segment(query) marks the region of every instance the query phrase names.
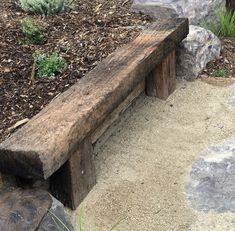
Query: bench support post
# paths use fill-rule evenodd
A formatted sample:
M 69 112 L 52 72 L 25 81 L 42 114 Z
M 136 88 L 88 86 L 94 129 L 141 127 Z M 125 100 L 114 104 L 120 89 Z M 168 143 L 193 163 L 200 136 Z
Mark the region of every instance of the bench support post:
M 226 6 L 228 11 L 234 12 L 235 10 L 235 4 L 234 0 L 226 0 Z
M 174 49 L 162 62 L 162 63 L 157 66 L 150 74 L 146 79 L 146 92 L 148 96 L 154 96 L 164 100 L 168 98 L 169 95 L 175 90 L 176 86 L 176 58 L 175 51 Z
M 67 162 L 56 172 L 51 176 L 50 181 L 50 189 L 53 195 L 58 199 L 65 205 L 72 209 L 76 209 L 77 207 L 82 201 L 96 183 L 96 179 L 94 166 L 93 159 L 93 149 L 91 141 L 89 139 L 85 139 L 78 147 L 78 150 L 75 151 Z

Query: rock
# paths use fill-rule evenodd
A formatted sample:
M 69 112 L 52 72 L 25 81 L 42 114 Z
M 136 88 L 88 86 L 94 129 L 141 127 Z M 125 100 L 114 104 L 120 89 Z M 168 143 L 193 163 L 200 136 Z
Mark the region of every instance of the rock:
M 17 188 L 9 187 L 5 187 L 0 190 L 0 230 L 6 230 L 10 231 L 21 230 L 27 230 L 48 231 L 67 230 L 72 231 L 74 230 L 69 220 L 64 211 L 64 208 L 62 204 L 51 196 L 49 193 L 43 190 L 24 190 Z
M 136 4 L 136 6 L 133 2 L 132 9 L 132 10 L 136 12 L 140 12 L 151 17 L 156 20 L 160 20 L 166 18 L 175 18 L 179 17 L 179 16 L 174 9 L 165 7 L 163 6 L 159 7 L 158 5 L 154 5 Z
M 186 193 L 187 198 L 194 209 L 201 211 L 208 212 L 212 210 L 218 213 L 235 212 L 235 189 L 234 185 L 235 177 L 235 138 L 229 138 L 223 142 L 223 143 L 208 147 L 202 154 L 198 160 L 193 164 L 190 174 L 189 180 L 185 187 Z
M 230 106 L 235 107 L 235 83 L 233 83 L 232 86 L 232 92 L 229 99 L 229 105 L 232 105 Z
M 221 49 L 221 43 L 219 39 L 210 31 L 200 27 L 191 25 L 190 28 L 188 37 L 184 40 L 182 42 L 177 50 L 177 78 L 180 79 L 192 80 L 198 77 L 201 71 L 206 67 L 207 63 L 214 59 L 219 58 Z
M 48 231 L 67 230 L 72 231 L 74 230 L 66 214 L 65 213 L 63 204 L 51 196 L 52 200 L 52 204 L 50 209 L 49 209 L 47 213 L 44 217 L 37 231 Z
M 134 0 L 133 2 L 132 9 L 135 11 L 139 11 L 143 13 L 151 16 L 157 19 L 161 18 L 172 17 L 185 17 L 189 18 L 190 24 L 199 25 L 202 23 L 215 21 L 216 15 L 216 10 L 225 8 L 225 0 L 187 0 L 189 1 L 181 0 Z

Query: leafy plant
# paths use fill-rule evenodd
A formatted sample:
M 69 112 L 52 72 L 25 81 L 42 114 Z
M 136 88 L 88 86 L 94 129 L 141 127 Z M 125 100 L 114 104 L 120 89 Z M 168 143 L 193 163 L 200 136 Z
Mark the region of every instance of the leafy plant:
M 36 65 L 37 73 L 37 77 L 40 78 L 52 78 L 57 74 L 63 72 L 64 68 L 66 67 L 66 63 L 64 59 L 60 57 L 57 53 L 54 53 L 50 55 L 47 55 L 39 53 L 35 53 L 34 56 L 34 61 Z
M 229 11 L 224 11 L 222 12 L 217 14 L 217 23 L 207 23 L 204 25 L 216 35 L 220 37 L 230 37 L 235 36 L 235 12 Z
M 23 19 L 21 22 L 21 26 L 23 34 L 24 34 L 25 38 L 22 42 L 24 43 L 31 44 L 43 44 L 45 40 L 44 39 L 45 26 L 42 24 L 37 23 L 34 21 L 30 19 Z
M 21 8 L 25 11 L 30 13 L 39 14 L 44 16 L 48 16 L 53 15 L 58 13 L 63 12 L 67 10 L 72 7 L 71 6 L 72 2 L 68 0 L 19 0 L 19 4 Z
M 223 69 L 219 69 L 215 71 L 214 71 L 213 75 L 216 77 L 224 77 L 226 75 L 226 71 Z

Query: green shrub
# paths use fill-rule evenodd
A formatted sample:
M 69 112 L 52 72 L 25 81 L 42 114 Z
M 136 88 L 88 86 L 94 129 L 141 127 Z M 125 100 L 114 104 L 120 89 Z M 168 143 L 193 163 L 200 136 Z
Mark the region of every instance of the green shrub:
M 226 71 L 223 69 L 219 69 L 215 71 L 214 71 L 213 75 L 216 77 L 224 77 L 226 75 Z
M 25 11 L 30 13 L 39 14 L 44 16 L 48 16 L 52 15 L 65 11 L 71 7 L 71 1 L 67 0 L 19 0 L 19 4 L 21 8 Z
M 213 32 L 216 35 L 220 37 L 230 37 L 235 36 L 235 13 L 231 11 L 224 11 L 222 12 L 217 14 L 217 23 L 206 23 L 206 28 L 207 28 Z
M 37 75 L 38 78 L 53 78 L 56 74 L 61 73 L 62 73 L 66 66 L 66 63 L 64 59 L 60 57 L 57 53 L 54 53 L 50 55 L 47 55 L 39 53 L 36 53 L 32 56 L 34 56 L 34 61 L 36 65 Z
M 21 22 L 21 26 L 23 34 L 24 34 L 25 38 L 22 42 L 28 44 L 43 44 L 45 40 L 44 39 L 45 26 L 42 24 L 37 23 L 30 19 L 23 19 Z

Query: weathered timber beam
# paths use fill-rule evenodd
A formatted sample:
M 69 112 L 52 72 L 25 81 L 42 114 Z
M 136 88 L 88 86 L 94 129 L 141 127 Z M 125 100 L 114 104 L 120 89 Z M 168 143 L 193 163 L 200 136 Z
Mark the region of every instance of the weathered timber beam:
M 92 144 L 94 144 L 102 135 L 119 117 L 144 90 L 145 88 L 145 81 L 141 81 L 136 87 L 129 95 L 112 113 L 108 115 L 105 121 L 91 134 L 91 138 L 87 138 L 79 144 L 77 149 L 74 154 L 72 154 L 68 161 L 58 170 L 50 177 L 50 190 L 53 196 L 60 200 L 63 204 L 69 207 L 74 210 L 82 201 L 96 183 L 96 177 L 95 170 L 93 162 L 94 157 Z M 60 187 L 63 185 L 64 187 Z
M 0 171 L 27 178 L 42 178 L 47 179 L 66 162 L 75 151 L 78 145 L 84 138 L 89 136 L 106 118 L 109 114 L 113 112 L 138 84 L 142 80 L 174 49 L 188 34 L 188 19 L 167 19 L 153 24 L 132 42 L 110 55 L 101 63 L 77 83 L 53 101 L 23 127 L 17 131 L 9 138 L 0 144 Z
M 93 153 L 93 149 L 91 141 L 88 137 L 78 146 L 78 148 L 75 152 L 65 164 L 57 171 L 50 177 L 50 189 L 53 195 L 58 199 L 65 205 L 75 210 L 78 206 L 93 187 L 96 183 L 96 177 L 94 165 L 93 160 L 94 158 Z
M 171 93 L 175 90 L 176 86 L 176 63 L 175 50 L 174 50 L 154 69 L 153 70 L 146 79 L 146 91 L 147 95 L 157 97 L 161 99 L 166 100 Z
M 132 103 L 145 89 L 145 80 L 141 81 L 129 95 L 124 100 L 112 113 L 108 115 L 103 123 L 98 127 L 95 130 L 91 135 L 91 138 L 92 144 L 95 144 L 97 141 L 104 133 L 119 117 Z

